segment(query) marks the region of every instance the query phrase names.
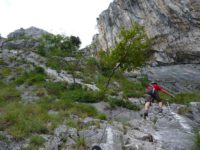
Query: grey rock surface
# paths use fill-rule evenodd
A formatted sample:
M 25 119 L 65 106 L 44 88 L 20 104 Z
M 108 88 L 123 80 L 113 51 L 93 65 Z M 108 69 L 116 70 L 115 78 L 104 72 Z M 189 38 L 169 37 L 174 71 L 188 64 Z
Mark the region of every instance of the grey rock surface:
M 152 81 L 157 81 L 159 84 L 164 86 L 165 88 L 170 89 L 171 92 L 175 94 L 181 92 L 198 93 L 200 92 L 198 88 L 197 88 L 200 84 L 200 65 L 198 64 L 184 64 L 180 65 L 171 65 L 167 66 L 149 67 L 143 68 L 143 73 L 147 75 L 149 80 Z
M 34 27 L 32 27 L 25 29 L 21 28 L 9 34 L 8 35 L 6 39 L 0 40 L 0 48 L 3 49 L 32 49 L 32 50 L 38 46 L 39 44 L 38 40 L 43 34 L 47 34 L 48 32 L 38 28 Z
M 190 105 L 190 109 L 192 110 L 192 114 L 195 121 L 196 120 L 199 124 L 200 122 L 200 114 L 199 116 L 200 112 L 200 102 L 191 102 Z
M 21 28 L 17 30 L 16 30 L 13 32 L 7 35 L 9 36 L 6 36 L 10 39 L 14 39 L 19 38 L 23 36 L 27 37 L 31 37 L 35 39 L 41 38 L 40 37 L 44 34 L 49 33 L 46 31 L 38 28 L 31 26 L 33 27 L 30 27 L 26 29 Z

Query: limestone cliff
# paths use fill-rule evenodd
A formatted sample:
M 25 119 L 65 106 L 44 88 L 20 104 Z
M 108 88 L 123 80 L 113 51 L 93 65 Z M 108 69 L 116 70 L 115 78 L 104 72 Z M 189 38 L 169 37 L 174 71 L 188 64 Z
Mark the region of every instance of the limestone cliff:
M 148 36 L 157 39 L 153 47 L 155 51 L 155 55 L 154 55 L 156 62 L 161 64 L 188 63 L 199 63 L 200 61 L 200 8 L 200 0 L 114 0 L 110 5 L 108 9 L 102 12 L 97 20 L 97 24 L 99 32 L 99 34 L 95 40 L 100 43 L 99 48 L 108 49 L 116 44 L 116 40 L 117 34 L 121 26 L 129 27 L 132 21 L 136 22 L 145 27 L 146 32 Z

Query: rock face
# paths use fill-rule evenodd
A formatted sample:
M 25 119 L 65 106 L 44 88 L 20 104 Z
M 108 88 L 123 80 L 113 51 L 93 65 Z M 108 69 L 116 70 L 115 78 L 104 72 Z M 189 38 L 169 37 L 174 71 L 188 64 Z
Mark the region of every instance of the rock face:
M 199 77 L 200 71 L 200 65 L 198 64 L 180 64 L 178 65 L 171 65 L 165 66 L 149 67 L 143 68 L 143 74 L 145 74 L 147 75 L 149 80 L 152 81 L 156 81 L 161 85 L 162 85 L 166 88 L 175 93 L 199 93 L 200 91 L 200 89 L 198 88 L 200 84 L 200 75 Z
M 99 35 L 94 39 L 99 41 L 100 45 L 97 45 L 105 50 L 115 45 L 117 40 L 117 34 L 119 31 L 121 26 L 130 27 L 132 22 L 136 22 L 145 27 L 146 32 L 148 36 L 155 39 L 155 43 L 153 47 L 155 51 L 155 59 L 158 63 L 162 64 L 187 63 L 200 63 L 200 27 L 200 0 L 147 0 L 114 0 L 110 5 L 108 9 L 102 12 L 97 20 L 97 24 L 99 32 Z
M 25 29 L 21 28 L 9 34 L 8 37 L 9 39 L 18 38 L 23 37 L 21 36 L 31 37 L 35 39 L 36 39 L 40 38 L 43 34 L 48 33 L 48 32 L 38 28 L 34 27 L 32 27 Z
M 38 44 L 37 38 L 38 39 L 44 34 L 48 33 L 48 32 L 41 29 L 35 28 L 37 27 L 31 27 L 26 29 L 21 28 L 13 32 L 8 35 L 7 39 L 4 39 L 0 40 L 0 47 L 3 49 L 34 49 Z

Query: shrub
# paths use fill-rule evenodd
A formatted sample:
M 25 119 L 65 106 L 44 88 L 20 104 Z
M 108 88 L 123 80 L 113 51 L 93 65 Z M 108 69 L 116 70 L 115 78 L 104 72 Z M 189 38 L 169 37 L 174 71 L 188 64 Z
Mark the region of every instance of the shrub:
M 71 113 L 79 116 L 84 118 L 85 117 L 89 117 L 87 116 L 94 117 L 96 114 L 97 116 L 97 111 L 94 107 L 87 104 L 80 103 L 76 103 L 70 110 Z
M 30 140 L 30 144 L 33 145 L 38 146 L 38 147 L 42 145 L 45 141 L 46 140 L 42 137 L 38 135 L 33 135 Z
M 140 107 L 134 104 L 127 100 L 125 101 L 126 100 L 114 99 L 110 99 L 108 100 L 111 107 L 114 108 L 117 106 L 119 107 L 123 107 L 131 110 L 139 111 L 140 109 Z
M 45 87 L 49 95 L 54 96 L 60 97 L 62 93 L 63 92 L 67 90 L 67 85 L 63 82 L 49 82 L 45 83 L 44 87 Z
M 26 83 L 29 85 L 38 84 L 45 82 L 45 81 L 47 77 L 47 76 L 44 71 L 44 69 L 40 67 L 36 67 L 35 69 L 34 67 L 34 70 L 27 72 L 24 73 L 20 76 L 15 79 L 15 83 L 18 85 Z
M 98 114 L 97 114 L 96 118 L 100 119 L 101 120 L 107 120 L 107 116 L 105 114 L 101 113 L 100 113 Z
M 81 102 L 89 103 L 93 103 L 101 101 L 104 97 L 104 94 L 102 92 L 98 92 L 88 91 L 81 89 L 77 89 L 75 90 L 70 90 L 63 92 L 61 98 L 64 99 L 70 99 L 74 101 Z
M 24 150 L 34 150 L 38 149 L 42 146 L 45 141 L 46 140 L 42 137 L 38 135 L 33 135 L 30 139 L 30 143 L 28 147 L 24 148 L 21 149 Z
M 83 150 L 87 148 L 87 146 L 85 138 L 82 138 L 78 137 L 75 142 L 76 142 L 76 146 L 77 150 Z

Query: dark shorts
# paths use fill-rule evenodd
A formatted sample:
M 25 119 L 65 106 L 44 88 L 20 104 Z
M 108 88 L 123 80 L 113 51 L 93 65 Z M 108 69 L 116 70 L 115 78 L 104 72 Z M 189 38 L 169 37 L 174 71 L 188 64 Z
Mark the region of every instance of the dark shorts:
M 159 96 L 158 92 L 155 90 L 154 92 L 153 89 L 151 89 L 147 91 L 146 94 L 146 98 L 145 102 L 154 102 L 155 99 L 157 101 L 160 102 L 162 101 L 160 97 Z

